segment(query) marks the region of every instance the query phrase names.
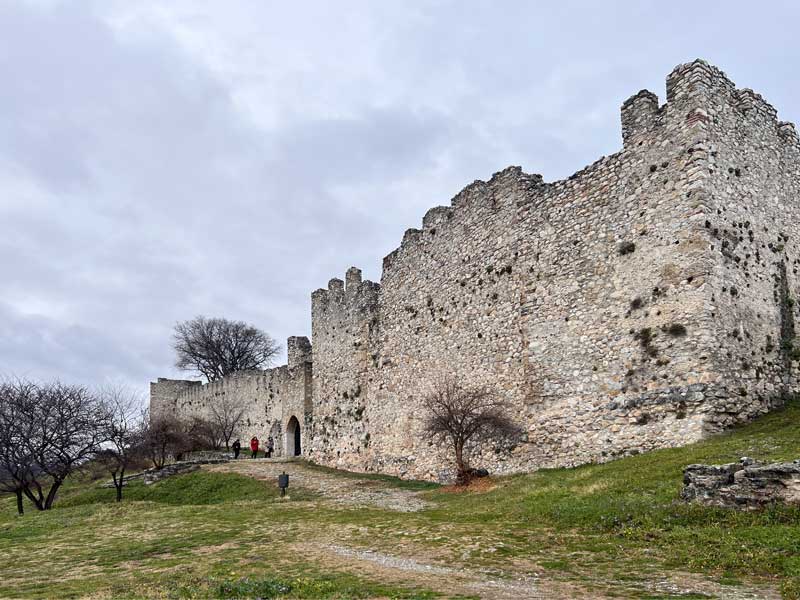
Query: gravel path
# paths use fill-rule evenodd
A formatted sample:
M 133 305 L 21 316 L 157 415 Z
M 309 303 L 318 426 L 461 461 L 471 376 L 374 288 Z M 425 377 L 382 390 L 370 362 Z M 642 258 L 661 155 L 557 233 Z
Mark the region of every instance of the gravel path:
M 512 599 L 534 599 L 553 598 L 552 593 L 543 594 L 538 588 L 536 577 L 524 577 L 516 579 L 500 579 L 493 575 L 484 572 L 426 564 L 413 559 L 394 556 L 371 550 L 359 550 L 337 545 L 331 545 L 324 548 L 343 558 L 373 563 L 383 568 L 393 569 L 428 576 L 434 576 L 441 581 L 446 582 L 450 592 L 465 594 L 478 594 L 482 597 L 501 600 Z
M 390 487 L 380 481 L 333 474 L 310 468 L 301 462 L 278 459 L 241 459 L 233 462 L 203 467 L 212 471 L 233 472 L 263 480 L 277 482 L 278 475 L 285 471 L 290 477 L 289 495 L 293 485 L 310 490 L 338 503 L 359 506 L 374 507 L 401 512 L 413 512 L 421 510 L 429 506 L 415 491 Z
M 436 590 L 445 595 L 469 595 L 492 600 L 574 598 L 606 598 L 593 590 L 589 594 L 577 583 L 537 577 L 537 565 L 531 564 L 523 568 L 518 565 L 501 574 L 458 565 L 444 564 L 432 558 L 415 554 L 413 558 L 390 554 L 367 548 L 356 548 L 343 545 L 344 539 L 329 539 L 315 544 L 297 543 L 297 550 L 321 564 L 363 572 L 367 577 L 390 581 L 400 579 L 404 582 Z M 417 491 L 399 489 L 379 480 L 367 479 L 315 469 L 302 462 L 283 459 L 243 459 L 222 464 L 204 465 L 203 469 L 220 472 L 233 472 L 277 484 L 277 476 L 285 471 L 290 477 L 289 495 L 293 486 L 305 488 L 336 504 L 379 508 L 399 512 L 415 512 L 430 506 Z M 771 586 L 751 585 L 729 586 L 697 574 L 670 572 L 660 578 L 626 583 L 605 580 L 602 576 L 592 581 L 610 589 L 618 588 L 622 595 L 638 588 L 639 592 L 672 597 L 699 595 L 728 600 L 777 600 L 781 595 Z
M 448 594 L 472 595 L 493 600 L 529 600 L 564 598 L 592 598 L 596 600 L 608 598 L 595 591 L 590 592 L 562 581 L 542 580 L 536 575 L 522 575 L 518 573 L 508 572 L 506 577 L 500 577 L 495 573 L 482 570 L 426 563 L 414 558 L 396 556 L 369 549 L 360 549 L 334 544 L 319 546 L 316 551 L 334 555 L 350 563 L 355 562 L 368 563 L 380 571 L 399 571 L 411 574 L 418 583 Z M 671 573 L 669 578 L 653 581 L 627 582 L 633 589 L 638 588 L 642 593 L 670 597 L 704 597 L 725 600 L 780 600 L 781 596 L 775 589 L 765 586 L 750 587 L 725 585 L 696 574 L 682 573 Z M 599 578 L 593 583 L 604 583 L 610 590 L 618 586 L 619 582 Z M 623 597 L 627 597 L 623 591 L 617 590 Z

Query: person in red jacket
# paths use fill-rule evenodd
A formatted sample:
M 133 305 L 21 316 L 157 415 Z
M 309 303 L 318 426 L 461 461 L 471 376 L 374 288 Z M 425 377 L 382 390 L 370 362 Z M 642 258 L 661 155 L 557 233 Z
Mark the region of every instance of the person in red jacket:
M 259 448 L 259 441 L 257 437 L 253 436 L 250 442 L 250 448 L 252 452 L 252 454 L 251 458 L 255 459 L 257 455 Z

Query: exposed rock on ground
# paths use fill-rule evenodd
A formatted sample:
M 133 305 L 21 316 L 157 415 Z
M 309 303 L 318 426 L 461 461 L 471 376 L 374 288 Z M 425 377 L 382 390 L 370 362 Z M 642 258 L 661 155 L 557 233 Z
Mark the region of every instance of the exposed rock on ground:
M 141 472 L 125 476 L 123 485 L 127 485 L 131 481 L 142 479 L 145 485 L 149 485 L 178 474 L 182 474 L 191 472 L 200 468 L 201 465 L 228 463 L 230 458 L 212 458 L 192 457 L 190 460 L 182 461 L 166 465 L 161 469 L 152 468 Z M 104 484 L 99 487 L 109 488 L 114 487 L 113 480 Z
M 721 465 L 711 465 L 695 464 L 687 466 L 684 471 L 684 487 L 680 496 L 687 501 L 694 501 L 711 506 L 745 509 L 754 509 L 776 503 L 795 504 L 800 503 L 800 460 L 785 463 L 761 464 L 745 457 L 738 462 Z

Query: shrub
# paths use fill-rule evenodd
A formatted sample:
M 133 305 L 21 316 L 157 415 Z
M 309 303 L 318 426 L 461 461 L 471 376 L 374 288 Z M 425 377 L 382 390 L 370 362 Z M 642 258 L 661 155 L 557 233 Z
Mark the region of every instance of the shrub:
M 652 343 L 654 335 L 650 327 L 646 327 L 633 334 L 634 338 L 639 340 L 643 350 L 649 357 L 656 357 L 658 354 L 658 350 Z
M 677 323 L 673 323 L 667 327 L 666 332 L 670 335 L 674 337 L 684 337 L 687 333 L 686 327 L 684 325 Z

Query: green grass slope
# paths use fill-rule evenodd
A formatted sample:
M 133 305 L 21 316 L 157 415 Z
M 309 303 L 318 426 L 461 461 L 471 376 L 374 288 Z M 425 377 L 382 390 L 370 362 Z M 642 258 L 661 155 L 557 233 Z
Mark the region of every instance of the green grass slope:
M 797 598 L 800 591 L 800 507 L 781 507 L 755 512 L 742 512 L 689 505 L 679 501 L 684 466 L 694 463 L 729 463 L 746 456 L 767 462 L 800 459 L 800 402 L 792 400 L 781 410 L 767 415 L 750 424 L 685 447 L 655 451 L 610 462 L 567 469 L 540 470 L 534 474 L 504 478 L 495 490 L 485 494 L 438 494 L 439 506 L 430 516 L 441 521 L 470 521 L 484 528 L 488 524 L 503 525 L 509 536 L 502 553 L 513 556 L 530 552 L 528 532 L 546 529 L 574 534 L 556 537 L 562 550 L 552 564 L 569 569 L 571 560 L 580 563 L 582 558 L 597 566 L 598 553 L 615 560 L 623 557 L 627 568 L 637 569 L 655 560 L 663 560 L 662 567 L 716 573 L 733 580 L 740 577 L 780 575 L 786 595 Z
M 113 502 L 113 490 L 97 488 L 97 482 L 72 481 L 64 490 L 52 511 L 16 517 L 14 498 L 0 496 L 0 598 L 95 597 L 429 598 L 438 596 L 422 581 L 357 570 L 319 549 L 333 544 L 372 550 L 509 577 L 537 572 L 544 580 L 567 581 L 593 593 L 623 597 L 688 597 L 655 592 L 646 583 L 667 577 L 702 577 L 730 585 L 768 584 L 781 590 L 785 598 L 800 598 L 800 507 L 778 507 L 756 512 L 740 512 L 687 505 L 679 501 L 683 467 L 691 463 L 725 463 L 747 456 L 766 462 L 800 458 L 800 403 L 794 401 L 753 423 L 690 446 L 647 453 L 607 463 L 495 479 L 492 491 L 453 493 L 429 484 L 401 482 L 385 476 L 341 474 L 356 481 L 366 478 L 408 493 L 420 493 L 431 504 L 429 509 L 411 514 L 332 502 L 295 487 L 289 501 L 279 501 L 276 487 L 240 475 L 200 471 L 168 479 L 152 486 L 130 485 L 120 506 Z

